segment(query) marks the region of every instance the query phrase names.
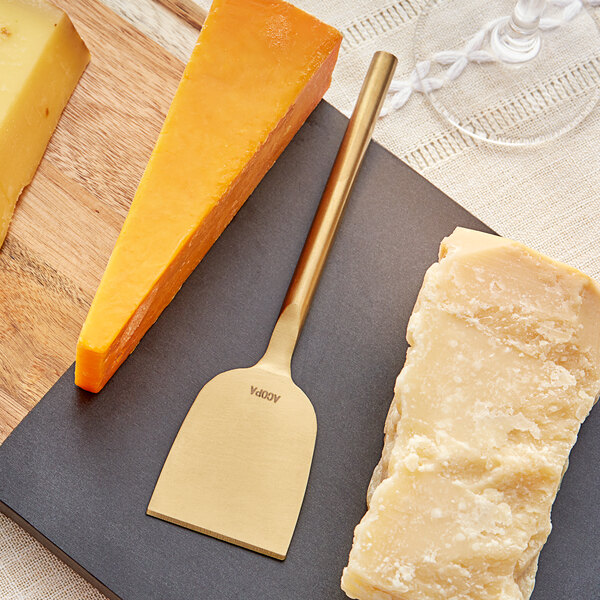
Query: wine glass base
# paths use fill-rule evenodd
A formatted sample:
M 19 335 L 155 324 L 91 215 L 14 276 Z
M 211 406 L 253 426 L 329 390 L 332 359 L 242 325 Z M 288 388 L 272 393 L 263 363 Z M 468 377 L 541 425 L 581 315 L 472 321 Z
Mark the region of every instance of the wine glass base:
M 552 18 L 561 24 L 541 31 L 539 44 L 530 48 L 531 58 L 524 62 L 510 62 L 498 49 L 493 35 L 499 35 L 514 7 L 514 0 L 429 0 L 417 21 L 414 49 L 416 63 L 427 64 L 430 68 L 420 70 L 421 86 L 434 109 L 446 120 L 465 134 L 488 143 L 510 146 L 526 146 L 549 141 L 573 129 L 596 107 L 600 99 L 600 31 L 595 17 L 583 7 L 572 19 L 560 22 L 564 8 L 551 5 L 542 21 Z
M 514 40 L 506 34 L 506 30 L 508 23 L 509 17 L 494 26 L 490 34 L 490 44 L 492 53 L 501 61 L 506 63 L 517 64 L 524 63 L 534 59 L 539 54 L 541 47 L 541 32 L 530 39 L 524 40 Z

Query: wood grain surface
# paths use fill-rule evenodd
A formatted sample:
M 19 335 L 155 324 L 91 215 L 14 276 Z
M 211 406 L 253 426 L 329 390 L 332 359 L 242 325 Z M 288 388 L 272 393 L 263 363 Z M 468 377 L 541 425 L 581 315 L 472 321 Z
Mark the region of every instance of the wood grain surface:
M 157 0 L 157 2 L 161 4 L 192 26 L 200 29 L 206 17 L 206 11 L 192 0 Z
M 53 0 L 67 12 L 92 53 L 92 59 L 65 111 L 32 183 L 21 195 L 6 242 L 0 251 L 0 444 L 74 360 L 75 343 L 88 308 L 183 71 L 184 64 L 96 0 Z

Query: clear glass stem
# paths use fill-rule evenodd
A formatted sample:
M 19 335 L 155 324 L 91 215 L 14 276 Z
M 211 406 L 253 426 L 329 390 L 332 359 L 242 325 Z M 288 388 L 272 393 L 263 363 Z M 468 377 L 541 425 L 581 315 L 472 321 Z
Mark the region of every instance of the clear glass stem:
M 540 18 L 546 6 L 546 0 L 518 0 L 512 13 L 508 20 L 497 25 L 492 32 L 491 37 L 492 48 L 499 59 L 509 63 L 522 63 L 532 60 L 539 52 L 541 45 L 541 37 L 539 29 Z

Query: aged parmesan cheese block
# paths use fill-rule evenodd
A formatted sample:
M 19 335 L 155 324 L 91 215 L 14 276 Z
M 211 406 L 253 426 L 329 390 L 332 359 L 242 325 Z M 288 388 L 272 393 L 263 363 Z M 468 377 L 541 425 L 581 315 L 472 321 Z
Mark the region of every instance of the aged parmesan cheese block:
M 180 84 L 83 327 L 77 346 L 75 383 L 91 392 L 99 391 L 161 313 L 320 100 L 329 85 L 342 34 L 308 14 L 280 0 L 215 0 Z
M 89 53 L 66 14 L 43 0 L 0 0 L 0 247 L 4 241 L 17 200 L 23 188 L 31 181 L 61 114 L 89 60 Z
M 510 240 L 459 228 L 441 244 L 440 260 L 428 270 L 408 327 L 409 349 L 404 367 L 397 380 L 395 395 L 387 418 L 383 456 L 371 482 L 369 509 L 356 529 L 349 562 L 343 574 L 342 587 L 351 598 L 371 600 L 527 600 L 532 592 L 539 553 L 551 529 L 550 512 L 572 445 L 600 389 L 600 289 L 589 277 Z

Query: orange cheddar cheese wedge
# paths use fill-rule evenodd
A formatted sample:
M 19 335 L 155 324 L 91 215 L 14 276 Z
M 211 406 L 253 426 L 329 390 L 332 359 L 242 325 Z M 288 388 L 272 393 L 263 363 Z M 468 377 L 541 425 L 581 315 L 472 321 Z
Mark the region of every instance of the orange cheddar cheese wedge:
M 282 0 L 215 0 L 188 64 L 84 324 L 77 345 L 75 384 L 94 393 L 99 392 L 162 312 L 321 99 L 329 85 L 342 38 L 340 32 Z

